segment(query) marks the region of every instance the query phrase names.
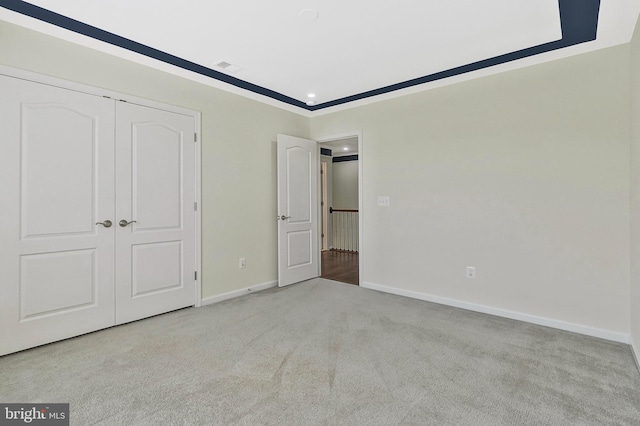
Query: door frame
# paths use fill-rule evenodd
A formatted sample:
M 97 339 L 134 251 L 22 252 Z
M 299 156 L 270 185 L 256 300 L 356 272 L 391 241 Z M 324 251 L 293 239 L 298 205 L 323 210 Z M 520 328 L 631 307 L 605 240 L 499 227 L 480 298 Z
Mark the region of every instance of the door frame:
M 202 203 L 201 196 L 201 146 L 202 142 L 201 133 L 201 112 L 177 106 L 162 103 L 106 89 L 91 86 L 75 82 L 2 65 L 0 65 L 0 75 L 21 79 L 96 96 L 109 98 L 115 101 L 126 102 L 183 115 L 194 117 L 195 123 L 195 184 L 195 200 L 197 209 L 194 205 L 195 223 L 195 272 L 198 276 L 195 280 L 195 289 L 194 306 L 199 308 L 202 304 L 202 295 L 201 272 L 202 261 L 201 256 Z
M 320 197 L 320 209 L 321 213 L 320 222 L 320 227 L 321 231 L 320 238 L 321 243 L 320 246 L 320 251 L 324 251 L 329 250 L 328 237 L 328 225 L 329 221 L 328 214 L 329 214 L 328 207 L 328 187 L 327 189 L 328 180 L 327 176 L 328 172 L 327 161 L 323 161 L 321 157 L 320 162 L 320 177 L 319 179 L 321 184 Z
M 320 166 L 320 148 L 323 143 L 352 138 L 357 137 L 358 143 L 358 208 L 359 212 L 358 217 L 358 258 L 359 276 L 358 285 L 360 286 L 363 281 L 364 248 L 363 205 L 363 137 L 361 129 L 342 133 L 311 138 L 317 141 L 318 149 L 318 169 Z M 321 250 L 318 250 L 318 264 L 321 269 Z M 321 197 L 321 192 L 320 185 L 318 182 L 318 197 Z M 319 232 L 321 232 L 321 224 L 319 224 Z M 318 202 L 318 208 L 320 208 L 320 202 Z

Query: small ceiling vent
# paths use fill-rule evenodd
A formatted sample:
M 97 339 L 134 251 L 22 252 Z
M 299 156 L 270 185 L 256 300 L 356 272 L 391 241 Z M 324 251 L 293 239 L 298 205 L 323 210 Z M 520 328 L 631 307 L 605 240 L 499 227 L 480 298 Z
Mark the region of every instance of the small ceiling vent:
M 233 74 L 238 72 L 243 69 L 242 68 L 236 65 L 230 63 L 223 60 L 222 60 L 218 62 L 213 66 L 218 70 L 229 74 Z

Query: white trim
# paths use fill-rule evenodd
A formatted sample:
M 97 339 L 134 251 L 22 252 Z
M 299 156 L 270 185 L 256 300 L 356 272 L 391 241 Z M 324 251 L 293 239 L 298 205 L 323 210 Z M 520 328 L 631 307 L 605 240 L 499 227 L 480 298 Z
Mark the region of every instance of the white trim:
M 640 373 L 640 362 L 639 353 L 636 351 L 635 346 L 633 340 L 631 340 L 630 343 L 631 351 L 638 370 Z
M 278 281 L 273 281 L 264 283 L 225 293 L 213 296 L 207 297 L 202 299 L 202 306 L 210 305 L 249 294 L 255 292 L 265 290 L 271 288 L 277 287 Z
M 155 101 L 123 93 L 84 84 L 72 81 L 11 67 L 0 65 L 0 75 L 6 76 L 56 87 L 101 97 L 107 97 L 117 101 L 123 101 L 143 106 L 189 116 L 196 116 L 199 111 Z
M 430 302 L 497 316 L 521 321 L 562 330 L 627 344 L 631 343 L 629 334 L 621 333 L 548 318 L 493 307 L 469 302 L 446 298 L 408 290 L 385 286 L 364 281 L 361 285 L 364 288 Z
M 202 181 L 201 166 L 202 158 L 201 154 L 202 136 L 201 125 L 202 121 L 201 112 L 197 112 L 195 119 L 195 130 L 197 141 L 195 144 L 195 173 L 196 187 L 195 200 L 197 207 L 195 214 L 195 249 L 196 263 L 195 268 L 197 273 L 197 277 L 195 285 L 195 307 L 200 307 L 202 304 L 202 250 L 201 242 L 202 238 L 202 208 L 201 179 Z
M 82 46 L 125 60 L 158 70 L 230 93 L 234 94 L 285 110 L 309 118 L 311 115 L 311 111 L 306 110 L 225 82 L 190 71 L 149 57 L 106 42 L 101 41 L 31 17 L 0 7 L 0 20 Z
M 319 138 L 314 138 L 319 145 L 323 143 L 357 137 L 358 141 L 358 207 L 359 211 L 358 218 L 358 224 L 359 232 L 358 241 L 359 281 L 358 285 L 363 285 L 363 272 L 364 256 L 363 252 L 364 242 L 363 217 L 363 134 L 362 130 L 357 130 L 328 136 L 324 136 Z M 319 254 L 319 265 L 321 265 L 321 252 Z M 320 151 L 320 147 L 318 147 L 318 151 Z

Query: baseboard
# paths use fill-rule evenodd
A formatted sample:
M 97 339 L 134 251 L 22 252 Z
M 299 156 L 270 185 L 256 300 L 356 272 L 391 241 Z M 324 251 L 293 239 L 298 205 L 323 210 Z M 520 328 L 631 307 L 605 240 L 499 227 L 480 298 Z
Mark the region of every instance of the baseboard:
M 617 342 L 630 344 L 630 337 L 628 334 L 615 332 L 562 321 L 498 308 L 431 295 L 423 293 L 390 287 L 369 282 L 362 282 L 361 287 L 383 292 L 445 305 L 468 310 L 502 317 L 526 322 L 595 337 Z
M 632 340 L 630 343 L 632 354 L 636 364 L 636 366 L 639 372 L 640 372 L 640 359 L 639 357 L 640 353 L 636 350 L 636 346 Z
M 202 306 L 214 304 L 220 302 L 238 297 L 255 292 L 268 289 L 270 288 L 277 287 L 279 281 L 272 281 L 265 283 L 259 284 L 241 289 L 217 295 L 208 297 L 202 299 Z

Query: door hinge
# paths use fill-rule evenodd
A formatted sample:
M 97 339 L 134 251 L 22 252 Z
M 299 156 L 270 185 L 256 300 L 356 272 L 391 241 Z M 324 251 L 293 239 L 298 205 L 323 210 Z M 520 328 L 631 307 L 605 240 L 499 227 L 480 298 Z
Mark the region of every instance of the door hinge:
M 194 133 L 194 142 L 197 142 L 197 133 Z
M 197 282 L 197 271 L 194 271 L 194 278 Z
M 325 236 L 324 232 L 323 234 L 322 232 L 321 237 L 324 238 Z
M 197 202 L 194 202 L 194 211 L 198 211 L 196 210 L 198 209 Z
M 321 202 L 321 206 L 324 206 L 324 202 L 322 200 Z

